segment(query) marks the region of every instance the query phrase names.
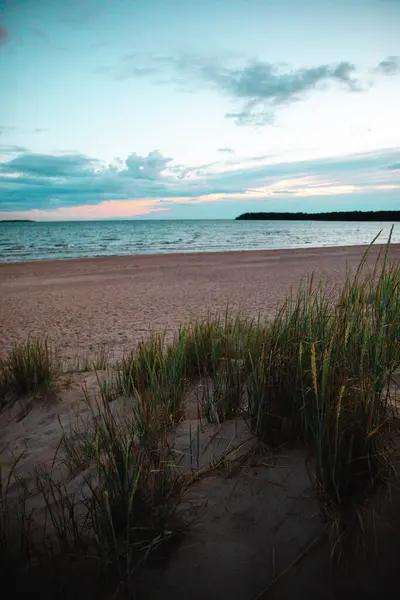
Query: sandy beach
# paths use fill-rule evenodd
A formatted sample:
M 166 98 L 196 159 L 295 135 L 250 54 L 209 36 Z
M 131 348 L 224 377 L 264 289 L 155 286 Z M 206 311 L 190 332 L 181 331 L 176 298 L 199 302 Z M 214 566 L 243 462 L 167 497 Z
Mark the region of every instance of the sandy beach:
M 144 571 L 140 598 L 158 600 L 195 598 L 254 600 L 261 591 L 275 585 L 271 598 L 354 598 L 354 589 L 365 598 L 388 597 L 387 590 L 398 586 L 397 567 L 399 515 L 399 489 L 392 485 L 392 503 L 384 503 L 380 495 L 365 516 L 365 538 L 374 553 L 366 568 L 360 553 L 355 557 L 351 578 L 332 571 L 332 562 L 326 529 L 310 478 L 306 450 L 285 444 L 278 453 L 272 448 L 258 456 L 259 448 L 245 418 L 229 419 L 221 424 L 207 423 L 202 414 L 196 388 L 186 390 L 184 416 L 170 432 L 179 471 L 191 478 L 192 483 L 179 506 L 179 516 L 190 525 L 166 564 Z M 0 265 L 0 299 L 1 353 L 5 353 L 12 344 L 29 336 L 50 337 L 65 360 L 95 350 L 98 343 L 103 342 L 118 356 L 124 349 L 130 349 L 150 328 L 174 330 L 186 319 L 225 310 L 228 304 L 234 312 L 241 308 L 251 314 L 271 315 L 285 295 L 312 271 L 333 285 L 342 283 L 347 268 L 356 268 L 366 247 L 343 247 L 319 249 L 123 257 L 6 264 Z M 68 431 L 76 444 L 78 432 L 90 430 L 90 412 L 82 389 L 94 406 L 101 385 L 111 376 L 103 367 L 96 372 L 76 369 L 59 375 L 55 397 L 31 399 L 20 397 L 0 412 L 0 451 L 2 463 L 8 469 L 16 456 L 21 456 L 17 472 L 33 490 L 37 469 L 53 469 L 56 453 L 61 451 L 61 466 L 66 456 L 60 441 Z M 85 583 L 79 570 L 64 573 L 62 581 L 69 597 L 112 598 L 102 588 L 97 595 L 96 578 L 84 562 Z M 44 531 L 47 515 L 41 494 L 31 497 L 35 532 Z M 82 493 L 85 481 L 81 467 L 68 473 L 66 494 Z M 131 416 L 133 406 L 122 397 L 112 399 L 112 409 Z M 299 557 L 305 556 L 293 577 L 281 577 Z M 390 248 L 390 261 L 400 261 L 400 244 Z M 9 503 L 17 503 L 19 488 L 14 483 L 10 488 Z M 399 444 L 393 455 L 394 470 L 400 465 Z M 381 247 L 371 251 L 369 263 L 373 264 Z M 398 397 L 398 383 L 393 378 L 393 398 Z M 37 580 L 42 594 L 47 579 Z M 55 472 L 59 482 L 63 481 L 63 469 Z M 193 469 L 203 476 L 193 478 Z M 93 594 L 86 596 L 91 585 Z
M 84 351 L 90 352 L 100 343 L 106 344 L 117 353 L 133 346 L 150 328 L 175 330 L 183 320 L 225 310 L 228 305 L 233 312 L 242 309 L 251 314 L 271 315 L 287 293 L 312 271 L 323 276 L 333 285 L 342 282 L 347 266 L 355 269 L 366 247 L 332 247 L 314 249 L 138 256 L 0 264 L 0 322 L 2 333 L 1 351 L 6 352 L 15 342 L 31 336 L 48 337 L 53 341 L 63 358 L 69 359 Z M 400 245 L 393 245 L 390 252 L 391 260 L 400 261 Z M 371 263 L 379 250 L 378 245 L 370 254 Z
M 106 344 L 115 350 L 130 347 L 151 329 L 175 330 L 185 319 L 204 316 L 209 312 L 224 312 L 228 305 L 233 312 L 242 309 L 251 314 L 273 314 L 278 304 L 288 292 L 311 272 L 323 277 L 333 285 L 343 281 L 347 267 L 356 268 L 366 247 L 338 247 L 303 250 L 286 250 L 96 258 L 89 259 L 49 261 L 0 265 L 0 321 L 3 331 L 2 340 L 3 350 L 7 350 L 13 343 L 31 336 L 48 336 L 66 359 L 83 350 L 90 350 L 98 343 Z M 400 244 L 391 248 L 391 260 L 400 260 Z M 377 256 L 378 247 L 370 255 L 370 263 Z

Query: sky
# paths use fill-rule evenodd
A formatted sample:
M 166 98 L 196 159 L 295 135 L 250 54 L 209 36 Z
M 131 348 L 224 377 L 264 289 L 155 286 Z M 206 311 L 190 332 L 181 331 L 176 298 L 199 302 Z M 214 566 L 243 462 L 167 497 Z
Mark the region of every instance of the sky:
M 189 0 L 0 0 L 0 219 L 73 220 L 124 218 L 231 218 L 248 211 L 307 211 L 400 209 L 400 0 Z

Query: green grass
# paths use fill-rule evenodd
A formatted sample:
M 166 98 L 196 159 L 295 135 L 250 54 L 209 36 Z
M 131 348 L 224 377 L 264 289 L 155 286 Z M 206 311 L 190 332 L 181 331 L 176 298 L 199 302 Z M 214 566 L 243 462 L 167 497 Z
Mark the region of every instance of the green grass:
M 387 263 L 389 243 L 372 267 L 367 265 L 368 251 L 354 274 L 349 272 L 341 289 L 330 288 L 322 280 L 316 281 L 313 275 L 285 300 L 272 320 L 252 320 L 243 316 L 214 316 L 182 326 L 172 342 L 167 343 L 165 334 L 152 336 L 124 359 L 120 366 L 121 390 L 137 396 L 142 431 L 147 431 L 146 418 L 165 423 L 177 421 L 182 415 L 186 392 L 195 386 L 204 417 L 214 423 L 244 414 L 254 431 L 265 443 L 275 447 L 291 439 L 305 446 L 314 470 L 313 480 L 325 508 L 334 514 L 345 506 L 361 501 L 377 483 L 385 478 L 390 454 L 390 442 L 387 429 L 393 407 L 389 400 L 389 386 L 393 373 L 400 366 L 400 266 Z
M 299 292 L 288 299 L 277 316 L 270 324 L 261 351 L 251 358 L 254 367 L 248 381 L 249 414 L 255 431 L 267 442 L 278 438 L 282 442 L 283 424 L 288 418 L 292 425 L 292 434 L 305 444 L 312 459 L 317 490 L 327 510 L 336 513 L 362 500 L 387 473 L 390 450 L 390 441 L 387 429 L 393 407 L 389 401 L 389 387 L 393 372 L 400 366 L 400 346 L 396 341 L 400 333 L 400 265 L 388 265 L 386 252 L 376 263 L 372 270 L 366 270 L 363 262 L 355 274 L 349 273 L 343 288 L 335 293 L 320 282 L 314 285 L 312 278 Z
M 93 404 L 87 396 L 86 400 L 90 411 L 91 434 L 84 437 L 81 451 L 88 461 L 94 463 L 94 469 L 91 474 L 85 475 L 85 481 L 88 491 L 85 501 L 88 511 L 89 527 L 102 561 L 105 565 L 112 564 L 118 571 L 120 579 L 124 580 L 131 575 L 138 562 L 170 535 L 168 528 L 176 505 L 176 495 L 179 487 L 178 476 L 170 462 L 169 449 L 162 435 L 158 436 L 157 445 L 148 446 L 139 444 L 137 415 L 134 401 L 132 405 L 132 411 L 126 410 L 119 412 L 111 408 L 107 399 L 102 396 Z M 76 452 L 76 448 L 71 450 L 71 442 L 67 435 L 64 439 L 64 444 L 69 450 L 66 455 L 71 456 L 71 452 Z M 149 435 L 153 435 L 154 423 L 148 423 Z M 76 463 L 71 460 L 68 465 L 73 469 Z M 77 445 L 74 439 L 72 445 Z
M 84 372 L 105 370 L 110 367 L 112 360 L 112 354 L 108 345 L 104 343 L 97 343 L 91 352 L 79 353 L 72 361 L 68 361 L 65 367 L 65 372 Z
M 154 334 L 146 341 L 141 342 L 138 346 L 137 351 L 126 354 L 117 366 L 117 371 L 114 377 L 114 387 L 127 397 L 134 397 L 144 414 L 154 409 L 165 420 L 171 423 L 178 422 L 183 415 L 185 395 L 188 388 L 188 380 L 185 369 L 185 354 L 182 336 L 178 336 L 170 346 L 165 343 L 165 334 Z
M 42 394 L 43 395 L 56 391 L 58 377 L 60 373 L 60 364 L 54 352 L 50 343 L 46 340 L 35 339 L 24 343 L 15 344 L 8 356 L 0 363 L 0 392 L 2 399 L 0 405 L 21 396 Z
M 141 444 L 138 434 L 137 398 L 125 399 L 130 405 L 112 406 L 99 386 L 100 395 L 91 398 L 85 393 L 86 410 L 79 419 L 63 430 L 61 442 L 51 466 L 40 465 L 36 467 L 33 497 L 43 497 L 45 509 L 44 530 L 39 533 L 31 527 L 31 510 L 25 500 L 17 503 L 9 495 L 9 490 L 19 484 L 17 472 L 18 460 L 5 473 L 0 468 L 0 558 L 4 569 L 0 573 L 5 578 L 12 565 L 12 577 L 18 572 L 21 577 L 33 572 L 40 566 L 46 571 L 61 561 L 60 576 L 73 577 L 73 572 L 62 570 L 63 557 L 72 556 L 78 568 L 88 560 L 97 571 L 97 577 L 112 589 L 134 589 L 136 571 L 152 553 L 171 540 L 175 532 L 175 511 L 186 482 L 171 460 L 171 448 L 155 413 L 147 422 L 148 431 L 142 431 L 149 443 Z M 31 556 L 36 560 L 31 564 Z

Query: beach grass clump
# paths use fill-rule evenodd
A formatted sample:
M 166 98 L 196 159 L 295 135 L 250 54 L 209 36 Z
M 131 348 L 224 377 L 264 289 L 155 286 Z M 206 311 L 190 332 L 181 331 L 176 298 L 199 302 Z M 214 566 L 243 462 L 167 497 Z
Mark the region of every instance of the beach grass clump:
M 232 317 L 226 312 L 223 317 L 209 315 L 207 319 L 195 320 L 183 325 L 172 339 L 168 342 L 166 332 L 151 334 L 148 339 L 140 342 L 137 348 L 125 353 L 117 365 L 112 381 L 108 381 L 104 384 L 110 391 L 110 400 L 117 395 L 140 397 L 144 415 L 148 413 L 152 404 L 164 409 L 170 424 L 178 421 L 183 417 L 186 397 L 189 391 L 199 385 L 204 391 L 200 402 L 208 407 L 205 415 L 213 421 L 220 421 L 237 414 L 243 389 L 242 380 L 249 346 L 253 348 L 259 341 L 261 325 L 241 315 Z M 207 401 L 205 393 L 210 397 Z M 210 389 L 214 390 L 210 396 Z
M 320 282 L 314 285 L 312 279 L 295 294 L 289 297 L 270 326 L 261 353 L 250 357 L 254 367 L 248 378 L 247 389 L 250 421 L 258 434 L 267 442 L 273 440 L 285 441 L 290 433 L 306 445 L 315 471 L 315 483 L 327 509 L 334 512 L 361 500 L 380 481 L 387 475 L 390 450 L 388 427 L 394 406 L 390 399 L 390 384 L 394 371 L 400 366 L 400 346 L 397 341 L 400 327 L 400 266 L 387 264 L 387 248 L 384 255 L 379 257 L 373 269 L 367 269 L 366 255 L 355 274 L 349 273 L 342 289 L 334 293 Z
M 36 395 L 40 394 L 47 395 L 56 390 L 58 378 L 60 374 L 60 363 L 56 356 L 52 347 L 48 340 L 43 340 L 36 339 L 21 343 L 15 344 L 6 358 L 1 362 L 0 369 L 0 389 L 4 403 L 17 397 L 29 395 Z
M 198 397 L 201 408 L 205 418 L 209 423 L 215 423 L 219 424 L 226 420 L 240 416 L 244 411 L 244 391 L 245 377 L 242 359 L 226 359 L 223 361 L 219 361 L 206 377 L 201 378 L 198 388 Z
M 9 565 L 18 566 L 22 581 L 33 581 L 35 572 L 39 568 L 46 574 L 44 584 L 53 576 L 49 573 L 58 565 L 58 576 L 62 578 L 80 577 L 81 570 L 88 563 L 91 571 L 111 590 L 134 589 L 137 569 L 158 549 L 171 540 L 175 531 L 175 512 L 183 491 L 184 479 L 173 463 L 165 428 L 148 420 L 147 443 L 141 445 L 138 434 L 138 417 L 133 398 L 110 404 L 100 388 L 100 395 L 92 398 L 85 392 L 86 411 L 82 411 L 82 418 L 64 429 L 61 441 L 51 465 L 36 465 L 35 470 L 35 488 L 33 508 L 11 499 L 9 492 L 19 479 L 15 468 L 2 475 L 0 489 L 0 558 L 6 581 L 10 581 Z M 38 514 L 41 525 L 32 528 L 31 523 Z M 65 562 L 68 557 L 74 557 L 72 564 Z M 38 497 L 43 499 L 45 516 L 40 502 Z M 15 520 L 19 526 L 14 528 Z
M 119 363 L 114 377 L 115 387 L 122 395 L 134 398 L 143 409 L 143 413 L 147 414 L 151 407 L 156 407 L 159 414 L 164 413 L 171 424 L 179 420 L 183 417 L 185 396 L 188 388 L 189 382 L 185 369 L 184 339 L 179 335 L 169 344 L 165 344 L 165 333 L 160 334 L 152 334 L 149 339 L 140 343 L 136 350 L 125 354 Z
M 151 333 L 148 339 L 141 341 L 136 348 L 124 354 L 122 358 L 117 365 L 117 376 L 121 390 L 127 395 L 137 390 L 145 390 L 150 384 L 154 377 L 158 372 L 160 364 L 164 361 L 165 333 Z
M 400 365 L 400 349 L 397 339 L 400 328 L 400 266 L 387 264 L 387 249 L 383 256 L 378 259 L 373 269 L 365 273 L 362 263 L 354 276 L 349 274 L 338 301 L 333 308 L 329 325 L 325 330 L 325 335 L 303 348 L 302 365 L 309 365 L 308 382 L 305 367 L 302 385 L 304 428 L 307 435 L 314 445 L 317 481 L 335 506 L 343 506 L 362 496 L 384 478 L 388 471 L 388 460 L 390 456 L 390 439 L 388 433 L 388 425 L 396 408 L 390 400 L 390 384 L 394 373 Z
M 111 354 L 110 349 L 108 345 L 104 343 L 99 343 L 97 346 L 93 356 L 92 362 L 92 366 L 93 370 L 97 371 L 106 370 L 109 366 L 111 358 Z
M 291 292 L 278 310 L 274 319 L 265 325 L 255 338 L 255 342 L 247 350 L 246 357 L 248 376 L 246 387 L 249 419 L 254 429 L 267 443 L 278 444 L 286 440 L 289 430 L 294 438 L 303 438 L 303 406 L 302 385 L 304 369 L 299 359 L 303 347 L 324 335 L 331 316 L 330 302 L 332 290 L 326 290 L 321 281 L 314 285 L 314 279 L 311 275 L 305 284 L 301 284 L 297 292 Z
M 144 404 L 138 397 L 130 399 L 129 405 L 122 403 L 120 407 L 112 407 L 102 393 L 99 398 L 92 400 L 87 396 L 86 401 L 90 411 L 89 425 L 84 428 L 85 433 L 77 451 L 77 437 L 71 438 L 65 431 L 63 443 L 68 459 L 69 468 L 72 473 L 76 466 L 76 454 L 80 454 L 81 464 L 92 465 L 91 469 L 85 471 L 84 479 L 87 490 L 83 500 L 87 509 L 87 525 L 103 565 L 111 565 L 122 581 L 130 576 L 138 564 L 166 539 L 170 537 L 171 520 L 177 504 L 181 479 L 171 463 L 170 451 L 165 434 L 165 429 L 159 415 L 155 411 L 146 415 L 145 422 L 140 413 Z
M 175 341 L 176 346 L 180 344 L 182 350 L 186 377 L 194 380 L 215 371 L 219 362 L 229 359 L 241 359 L 245 356 L 247 348 L 255 341 L 259 329 L 260 323 L 249 318 L 241 313 L 232 317 L 227 311 L 223 316 L 209 314 L 206 319 L 193 320 L 181 328 Z
M 255 321 L 240 313 L 233 317 L 227 312 L 222 316 L 210 314 L 205 320 L 192 321 L 182 327 L 169 351 L 173 352 L 179 347 L 186 379 L 196 388 L 198 400 L 207 422 L 220 423 L 225 420 L 237 416 L 242 413 L 244 402 L 244 383 L 246 376 L 247 357 L 249 350 L 256 343 L 261 327 L 260 321 Z
M 71 364 L 67 365 L 66 371 L 71 372 L 71 371 L 78 372 L 101 371 L 109 368 L 112 356 L 112 354 L 108 345 L 104 343 L 97 343 L 95 347 L 94 351 L 82 353 L 75 357 Z

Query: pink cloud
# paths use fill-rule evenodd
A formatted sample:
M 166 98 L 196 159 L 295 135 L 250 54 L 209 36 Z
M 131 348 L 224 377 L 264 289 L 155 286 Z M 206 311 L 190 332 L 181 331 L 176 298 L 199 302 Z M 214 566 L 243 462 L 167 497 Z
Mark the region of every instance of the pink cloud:
M 156 212 L 168 210 L 166 207 L 160 206 L 159 199 L 146 199 L 142 200 L 105 201 L 95 205 L 84 205 L 72 207 L 62 207 L 45 210 L 35 209 L 24 211 L 4 212 L 0 212 L 0 219 L 31 219 L 41 221 L 91 220 L 117 218 L 131 218 Z
M 196 196 L 182 196 L 134 199 L 124 200 L 110 200 L 92 205 L 83 205 L 66 207 L 58 206 L 58 201 L 53 199 L 54 208 L 48 209 L 34 209 L 10 212 L 0 211 L 0 219 L 30 219 L 40 221 L 95 220 L 108 219 L 119 219 L 132 218 L 157 212 L 168 212 L 173 205 L 180 204 L 197 204 L 230 201 L 262 199 L 279 195 L 279 198 L 335 196 L 357 194 L 365 192 L 395 190 L 400 190 L 400 183 L 383 184 L 379 183 L 360 185 L 325 180 L 314 176 L 305 176 L 269 182 L 265 185 L 247 189 L 243 192 L 210 193 Z

